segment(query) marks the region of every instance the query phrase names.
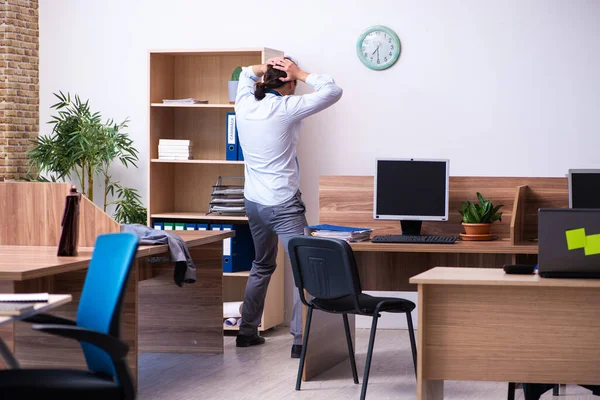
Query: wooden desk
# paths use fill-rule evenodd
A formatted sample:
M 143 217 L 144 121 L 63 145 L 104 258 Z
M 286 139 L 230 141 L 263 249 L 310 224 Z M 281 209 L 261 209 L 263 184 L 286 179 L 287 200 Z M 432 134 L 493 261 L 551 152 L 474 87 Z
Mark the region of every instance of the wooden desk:
M 172 352 L 193 352 L 213 354 L 223 353 L 222 318 L 222 240 L 234 236 L 232 231 L 177 231 L 187 244 L 197 269 L 197 283 L 177 287 L 173 280 L 173 263 L 148 265 L 147 256 L 168 255 L 168 245 L 140 246 L 128 283 L 121 320 L 121 337 L 130 345 L 129 362 L 133 375 L 137 377 L 137 351 Z M 92 248 L 81 247 L 77 257 L 56 257 L 56 246 L 0 246 L 0 292 L 18 293 L 47 292 L 69 293 L 74 300 L 54 313 L 60 316 L 75 320 L 80 296 L 88 265 L 92 255 Z M 28 324 L 9 324 L 0 328 L 0 335 L 9 345 L 24 367 L 85 367 L 83 356 L 77 343 L 33 331 Z
M 481 266 L 491 268 L 497 268 L 516 259 L 522 255 L 537 255 L 538 244 L 520 245 L 512 245 L 509 240 L 497 240 L 490 242 L 463 242 L 459 241 L 454 244 L 399 244 L 360 242 L 351 244 L 358 267 L 362 289 L 369 291 L 416 291 L 418 286 L 408 281 L 411 277 L 438 265 L 458 266 L 462 264 L 473 268 Z M 342 318 L 315 310 L 312 321 L 303 379 L 309 380 L 322 373 L 348 358 L 347 348 Z M 354 316 L 348 315 L 352 332 L 355 326 Z
M 443 380 L 451 380 L 589 384 L 600 384 L 600 346 L 598 342 L 600 327 L 598 320 L 600 313 L 600 280 L 543 279 L 536 275 L 506 275 L 501 269 L 435 268 L 409 279 L 411 283 L 417 284 L 419 293 L 418 374 L 417 400 L 443 399 Z
M 537 261 L 537 243 L 529 240 L 537 238 L 537 210 L 541 207 L 568 207 L 568 187 L 566 178 L 492 177 L 450 177 L 449 188 L 449 222 L 423 222 L 422 234 L 457 235 L 461 232 L 460 202 L 468 200 L 476 201 L 476 193 L 480 192 L 496 204 L 504 204 L 502 221 L 495 222 L 491 229 L 501 240 L 486 242 L 459 242 L 450 245 L 434 244 L 395 244 L 363 242 L 351 244 L 356 260 L 363 290 L 380 291 L 417 291 L 417 285 L 409 282 L 410 278 L 437 266 L 446 266 L 480 268 L 501 268 L 504 264 L 520 262 L 533 263 Z M 319 183 L 319 223 L 374 228 L 374 234 L 399 234 L 400 221 L 373 220 L 374 180 L 372 176 L 321 176 Z M 348 358 L 344 331 L 341 317 L 316 311 L 313 316 L 304 373 L 304 380 L 310 379 Z M 351 327 L 355 326 L 354 317 L 348 316 Z
M 47 302 L 34 303 L 34 310 L 17 316 L 0 316 L 0 326 L 4 325 L 17 320 L 22 320 L 40 313 L 46 312 L 69 302 L 73 299 L 71 295 L 49 295 L 49 298 Z M 7 345 L 0 336 L 0 357 L 2 358 L 9 368 L 19 368 L 20 365 Z

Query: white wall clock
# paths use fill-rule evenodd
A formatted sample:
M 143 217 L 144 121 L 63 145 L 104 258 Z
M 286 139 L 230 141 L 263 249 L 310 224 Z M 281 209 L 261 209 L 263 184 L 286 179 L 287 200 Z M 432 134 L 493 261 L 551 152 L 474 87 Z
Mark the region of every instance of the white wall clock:
M 358 57 L 365 66 L 374 70 L 383 70 L 392 66 L 399 58 L 401 51 L 401 46 L 399 38 L 394 31 L 384 26 L 376 25 L 368 28 L 358 38 L 356 47 Z

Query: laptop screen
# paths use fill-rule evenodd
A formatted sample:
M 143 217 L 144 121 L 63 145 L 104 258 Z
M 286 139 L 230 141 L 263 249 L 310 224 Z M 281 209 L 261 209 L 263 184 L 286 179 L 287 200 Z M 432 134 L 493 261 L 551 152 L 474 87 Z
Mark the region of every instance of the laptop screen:
M 600 277 L 600 209 L 539 209 L 538 235 L 539 245 L 539 273 L 543 276 L 570 277 Z

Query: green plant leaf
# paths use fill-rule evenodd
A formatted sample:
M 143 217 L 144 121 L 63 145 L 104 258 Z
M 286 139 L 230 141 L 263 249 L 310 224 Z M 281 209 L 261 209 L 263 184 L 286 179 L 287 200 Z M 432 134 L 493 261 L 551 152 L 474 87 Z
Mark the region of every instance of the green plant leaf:
M 477 192 L 477 197 L 480 203 L 480 204 L 484 205 L 483 204 L 485 201 L 482 195 L 480 194 L 482 193 Z
M 469 206 L 469 219 L 468 223 L 479 223 L 481 220 L 478 208 L 477 209 L 476 204 L 470 203 Z

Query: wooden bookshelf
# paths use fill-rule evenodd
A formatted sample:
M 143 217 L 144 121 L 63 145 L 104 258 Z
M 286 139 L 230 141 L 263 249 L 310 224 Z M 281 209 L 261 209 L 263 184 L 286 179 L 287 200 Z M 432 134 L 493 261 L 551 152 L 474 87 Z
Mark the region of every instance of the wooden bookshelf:
M 227 84 L 236 66 L 246 66 L 262 63 L 273 56 L 283 56 L 283 52 L 265 48 L 245 49 L 169 50 L 154 50 L 149 53 L 150 80 L 149 85 L 150 115 L 149 148 L 149 224 L 156 222 L 187 222 L 245 224 L 249 220 L 246 216 L 207 214 L 213 185 L 219 176 L 244 176 L 244 161 L 226 161 L 226 114 L 234 111 L 234 104 L 229 104 Z M 283 272 L 285 252 L 280 244 L 277 261 L 278 267 L 271 280 L 267 294 L 260 330 L 266 330 L 284 322 L 284 276 Z M 192 160 L 159 160 L 158 155 L 158 144 L 160 139 L 186 139 L 192 141 Z M 249 271 L 234 273 L 223 273 L 223 301 L 242 301 Z M 162 104 L 163 99 L 175 99 L 194 98 L 198 100 L 207 100 L 209 104 Z M 223 329 L 238 330 L 237 326 Z

